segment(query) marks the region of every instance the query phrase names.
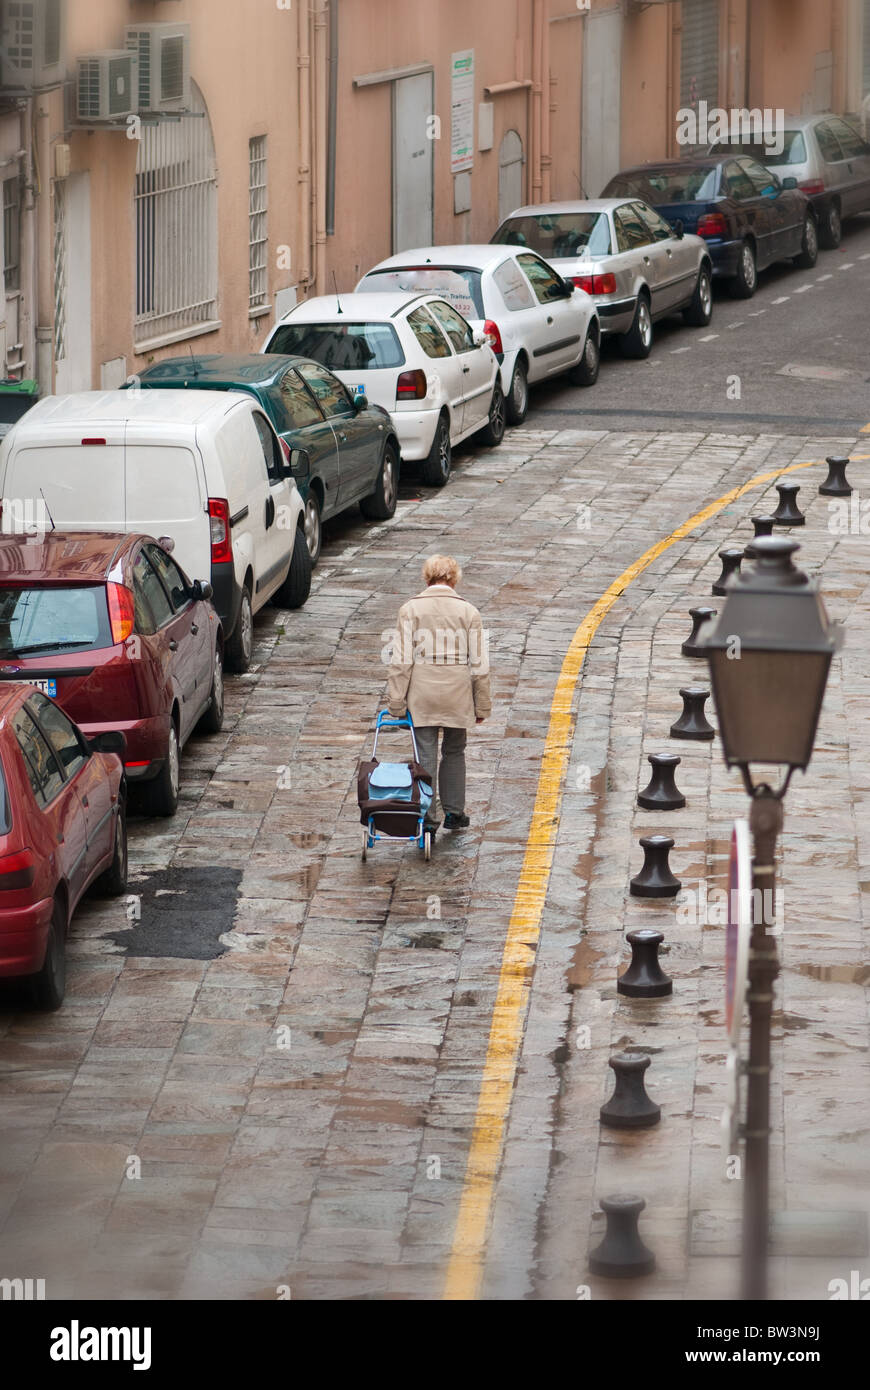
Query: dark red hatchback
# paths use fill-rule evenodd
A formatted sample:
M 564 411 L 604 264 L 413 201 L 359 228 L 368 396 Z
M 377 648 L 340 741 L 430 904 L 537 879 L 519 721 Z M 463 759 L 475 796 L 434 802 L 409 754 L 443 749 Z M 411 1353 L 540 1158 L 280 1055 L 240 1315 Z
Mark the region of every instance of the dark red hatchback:
M 181 750 L 198 724 L 207 732 L 221 731 L 224 705 L 222 628 L 211 602 L 211 585 L 189 580 L 163 545 L 141 534 L 54 531 L 43 536 L 0 535 L 0 681 L 26 681 L 57 701 L 89 738 L 112 730 L 125 734 L 125 773 L 145 813 L 172 816 L 178 804 Z
M 55 703 L 26 684 L 0 685 L 0 979 L 28 977 L 36 1004 L 44 1009 L 57 1009 L 63 1000 L 65 981 L 65 943 L 73 912 L 84 893 L 92 884 L 111 897 L 125 893 L 127 881 L 127 842 L 124 775 L 120 755 L 124 740 L 116 734 L 105 734 L 93 745 Z

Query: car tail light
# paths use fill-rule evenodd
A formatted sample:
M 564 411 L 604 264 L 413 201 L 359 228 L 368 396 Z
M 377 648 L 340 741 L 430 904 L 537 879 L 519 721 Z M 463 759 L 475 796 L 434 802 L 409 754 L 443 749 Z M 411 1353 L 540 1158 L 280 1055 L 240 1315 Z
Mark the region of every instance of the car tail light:
M 424 399 L 429 391 L 425 372 L 420 369 L 404 372 L 398 376 L 396 400 L 419 399 Z
M 809 195 L 819 194 L 825 192 L 825 182 L 821 179 L 809 179 L 804 181 L 799 181 L 798 188 L 805 193 Z
M 484 333 L 488 343 L 494 353 L 499 354 L 503 354 L 503 346 L 500 331 L 497 324 L 494 321 L 487 319 L 484 325 Z
M 724 215 L 720 213 L 704 214 L 699 219 L 697 227 L 697 235 L 704 237 L 719 237 L 727 234 L 727 224 Z
M 33 884 L 35 876 L 35 859 L 31 850 L 27 848 L 19 852 L 0 857 L 0 892 L 20 890 L 29 887 Z
M 230 522 L 229 503 L 224 499 L 209 498 L 208 509 L 210 520 L 211 548 L 212 552 L 211 556 L 212 564 L 226 563 L 232 560 L 232 550 L 230 536 Z
M 109 612 L 113 644 L 118 645 L 124 643 L 134 630 L 135 623 L 134 593 L 125 586 L 109 581 L 107 589 Z
M 607 295 L 616 292 L 616 277 L 612 272 L 601 275 L 577 276 L 570 277 L 576 287 L 591 295 Z

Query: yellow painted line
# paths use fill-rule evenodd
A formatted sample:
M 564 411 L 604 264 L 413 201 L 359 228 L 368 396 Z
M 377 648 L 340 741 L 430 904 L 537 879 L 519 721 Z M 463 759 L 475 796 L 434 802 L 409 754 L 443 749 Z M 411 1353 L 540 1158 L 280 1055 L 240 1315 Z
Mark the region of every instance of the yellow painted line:
M 550 710 L 550 718 L 529 834 L 505 943 L 472 1137 L 443 1297 L 450 1300 L 474 1300 L 479 1294 L 494 1189 L 513 1090 L 543 913 L 560 818 L 563 782 L 570 756 L 574 732 L 573 700 L 586 653 L 603 619 L 633 581 L 663 553 L 744 494 L 787 473 L 821 464 L 818 459 L 763 473 L 711 503 L 646 552 L 617 578 L 597 601 L 574 634 L 562 664 Z M 868 459 L 870 455 L 855 455 L 853 461 Z
M 860 432 L 862 433 L 866 433 L 870 434 L 870 423 L 869 423 L 863 427 Z

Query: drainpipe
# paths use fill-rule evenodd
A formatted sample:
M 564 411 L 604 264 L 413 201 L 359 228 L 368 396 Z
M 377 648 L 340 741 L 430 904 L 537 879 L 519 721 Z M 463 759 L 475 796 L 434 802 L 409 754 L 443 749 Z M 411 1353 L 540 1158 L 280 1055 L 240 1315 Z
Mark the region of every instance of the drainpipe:
M 315 62 L 314 85 L 315 108 L 314 123 L 315 145 L 315 174 L 314 181 L 315 203 L 315 291 L 320 294 L 326 293 L 326 190 L 327 168 L 328 102 L 327 64 L 327 0 L 315 0 L 316 7 L 313 11 L 314 21 L 314 54 Z
M 833 60 L 832 85 L 832 110 L 836 112 L 846 111 L 846 93 L 843 9 L 841 0 L 834 0 L 831 13 L 831 48 Z
M 542 201 L 542 142 L 543 62 L 544 0 L 532 0 L 532 114 L 531 169 L 531 203 L 536 204 Z
M 35 375 L 44 394 L 54 391 L 54 355 L 53 346 L 54 324 L 53 223 L 53 211 L 49 111 L 40 105 L 35 111 L 35 180 L 37 196 L 36 209 L 36 254 L 34 258 L 36 279 L 34 305 L 36 317 L 35 342 Z
M 329 92 L 326 189 L 326 235 L 334 235 L 335 227 L 336 140 L 337 96 L 339 44 L 339 31 L 338 0 L 328 0 L 329 8 Z
M 553 110 L 553 83 L 550 70 L 550 26 L 548 16 L 543 14 L 541 28 L 541 164 L 542 198 L 546 204 L 551 198 L 551 114 Z
M 301 224 L 299 238 L 300 262 L 298 279 L 300 287 L 306 296 L 311 280 L 311 244 L 312 240 L 311 175 L 312 148 L 311 135 L 311 82 L 309 32 L 309 6 L 306 0 L 299 0 L 297 8 L 297 58 L 298 80 L 299 147 L 298 183 L 299 187 Z
M 27 367 L 25 375 L 37 377 L 34 325 L 36 321 L 37 290 L 37 268 L 36 245 L 37 210 L 35 175 L 33 160 L 33 104 L 31 99 L 19 103 L 19 130 L 23 178 L 23 210 L 25 217 L 22 239 L 18 335 L 22 343 L 22 354 Z

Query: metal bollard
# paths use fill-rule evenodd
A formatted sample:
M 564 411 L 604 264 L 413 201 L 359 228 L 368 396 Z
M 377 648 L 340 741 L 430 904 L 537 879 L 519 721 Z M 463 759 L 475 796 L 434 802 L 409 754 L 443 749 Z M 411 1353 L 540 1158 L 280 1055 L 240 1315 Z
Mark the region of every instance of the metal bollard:
M 644 1074 L 651 1062 L 650 1056 L 642 1053 L 622 1052 L 613 1055 L 608 1062 L 615 1075 L 615 1088 L 612 1096 L 600 1109 L 600 1124 L 613 1128 L 630 1129 L 651 1127 L 661 1120 L 661 1108 L 646 1094 Z
M 798 484 L 790 482 L 782 482 L 775 485 L 781 499 L 774 513 L 775 524 L 779 526 L 804 526 L 806 518 L 797 506 L 796 497 L 800 489 Z
M 724 596 L 726 592 L 726 586 L 729 579 L 739 573 L 744 551 L 731 547 L 721 550 L 718 554 L 722 563 L 722 570 L 719 577 L 712 587 L 712 593 L 716 596 Z
M 754 537 L 768 536 L 772 535 L 775 522 L 775 517 L 771 514 L 753 516 L 751 520 L 754 527 Z
M 678 720 L 671 726 L 670 735 L 674 738 L 701 741 L 709 741 L 715 737 L 715 730 L 706 719 L 704 708 L 710 692 L 702 687 L 680 688 L 680 694 L 683 699 L 683 710 Z
M 639 842 L 644 851 L 644 863 L 640 872 L 630 880 L 629 892 L 631 896 L 650 898 L 675 897 L 683 885 L 671 872 L 669 864 L 669 854 L 674 845 L 674 839 L 663 834 L 640 838 Z
M 851 495 L 853 489 L 846 479 L 845 471 L 850 462 L 849 457 L 836 456 L 826 457 L 829 471 L 825 481 L 819 488 L 819 495 L 846 496 Z
M 658 960 L 658 949 L 664 939 L 663 932 L 651 929 L 638 929 L 627 933 L 626 938 L 632 948 L 632 958 L 627 971 L 617 979 L 617 992 L 629 997 L 640 998 L 659 998 L 672 994 L 673 982 L 662 970 Z
M 645 1199 L 633 1194 L 616 1194 L 601 1200 L 601 1208 L 607 1219 L 606 1235 L 600 1245 L 590 1253 L 589 1269 L 594 1274 L 615 1278 L 631 1278 L 652 1273 L 655 1268 L 655 1256 L 642 1242 L 638 1229 L 638 1219 L 646 1204 Z
M 676 754 L 656 754 L 647 756 L 653 770 L 650 782 L 637 796 L 637 802 L 643 809 L 666 811 L 680 808 L 686 805 L 686 799 L 675 785 L 675 771 L 682 759 Z
M 698 636 L 703 625 L 715 616 L 717 611 L 709 607 L 703 606 L 694 608 L 688 611 L 693 623 L 689 637 L 682 643 L 681 652 L 683 656 L 704 658 L 706 654 L 705 648 L 698 645 Z

